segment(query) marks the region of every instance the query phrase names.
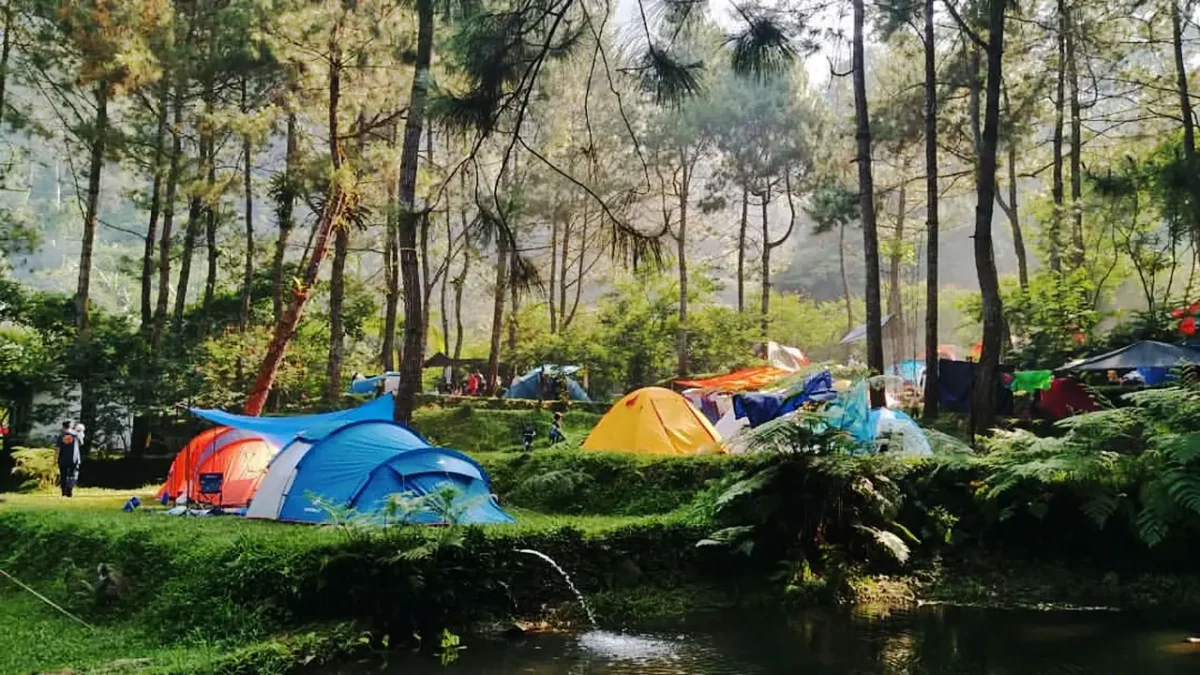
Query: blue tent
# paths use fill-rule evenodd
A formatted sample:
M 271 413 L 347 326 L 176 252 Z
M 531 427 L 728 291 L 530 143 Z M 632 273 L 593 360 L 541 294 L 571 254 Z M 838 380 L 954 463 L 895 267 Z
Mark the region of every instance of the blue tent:
M 357 407 L 325 413 L 295 416 L 261 417 L 232 414 L 221 410 L 192 408 L 191 413 L 219 425 L 226 426 L 268 437 L 281 447 L 306 430 L 357 421 L 372 420 L 391 421 L 394 414 L 394 399 L 390 394 Z
M 570 399 L 577 401 L 591 401 L 586 392 L 578 382 L 567 376 L 581 370 L 578 366 L 543 365 L 528 372 L 509 387 L 505 393 L 504 398 L 540 400 L 557 398 L 557 396 L 544 393 L 542 385 L 542 376 L 553 380 L 561 373 L 566 382 Z
M 314 429 L 303 433 L 282 450 L 272 462 L 247 512 L 247 517 L 298 522 L 325 522 L 331 514 L 314 503 L 314 498 L 339 507 L 352 509 L 359 513 L 378 513 L 392 495 L 419 497 L 435 494 L 446 486 L 458 492 L 451 506 L 454 520 L 461 524 L 493 524 L 514 522 L 513 518 L 501 509 L 492 497 L 488 475 L 481 466 L 467 455 L 454 450 L 432 447 L 419 435 L 396 423 L 369 420 Z M 443 524 L 447 519 L 444 514 L 425 509 L 403 515 L 413 524 Z

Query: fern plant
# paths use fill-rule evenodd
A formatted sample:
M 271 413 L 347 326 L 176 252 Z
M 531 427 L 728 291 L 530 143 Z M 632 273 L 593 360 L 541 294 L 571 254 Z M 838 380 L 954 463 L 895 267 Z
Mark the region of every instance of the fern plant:
M 1200 523 L 1200 382 L 1190 376 L 1183 376 L 1177 386 L 1136 392 L 1125 396 L 1126 407 L 1103 410 L 1069 418 L 1059 423 L 1063 436 L 1043 439 L 1025 431 L 999 432 L 987 442 L 988 453 L 982 460 L 989 472 L 979 494 L 984 499 L 999 500 L 1019 494 L 1031 495 L 1010 506 L 1031 506 L 1041 503 L 1038 496 L 1054 489 L 1069 489 L 1081 497 L 1083 511 L 1100 529 L 1106 526 L 1115 514 L 1125 512 L 1138 538 L 1148 546 L 1157 546 L 1176 529 Z

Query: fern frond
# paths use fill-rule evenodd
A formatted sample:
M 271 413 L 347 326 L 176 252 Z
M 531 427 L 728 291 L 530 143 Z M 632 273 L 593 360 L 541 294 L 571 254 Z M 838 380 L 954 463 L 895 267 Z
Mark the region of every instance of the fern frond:
M 1106 489 L 1098 489 L 1086 499 L 1082 507 L 1084 513 L 1099 529 L 1103 529 L 1112 515 L 1118 508 L 1120 501 L 1119 494 Z

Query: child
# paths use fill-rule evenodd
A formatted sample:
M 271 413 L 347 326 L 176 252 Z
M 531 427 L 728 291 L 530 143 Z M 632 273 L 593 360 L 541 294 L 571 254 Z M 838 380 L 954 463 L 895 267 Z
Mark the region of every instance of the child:
M 562 430 L 563 412 L 555 412 L 549 435 L 550 444 L 555 445 L 560 442 L 565 442 L 566 438 Z
M 528 452 L 532 450 L 532 445 L 535 435 L 535 429 L 531 426 L 528 425 L 523 428 L 522 436 L 524 451 Z

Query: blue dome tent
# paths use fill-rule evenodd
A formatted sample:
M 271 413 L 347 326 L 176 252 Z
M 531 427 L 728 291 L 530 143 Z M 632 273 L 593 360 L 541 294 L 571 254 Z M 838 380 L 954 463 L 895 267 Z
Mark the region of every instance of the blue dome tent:
M 543 388 L 542 376 L 546 376 L 551 384 L 556 377 L 561 374 L 566 383 L 570 400 L 581 401 L 590 401 L 589 397 L 581 385 L 569 376 L 582 369 L 577 366 L 543 365 L 528 372 L 511 385 L 504 394 L 504 398 L 517 399 L 544 400 L 557 399 L 557 395 L 546 392 Z
M 279 453 L 272 462 L 247 512 L 247 517 L 296 522 L 320 523 L 328 519 L 329 514 L 313 502 L 313 496 L 334 505 L 353 509 L 359 513 L 376 513 L 383 507 L 391 495 L 426 496 L 450 486 L 459 493 L 452 505 L 462 508 L 456 519 L 459 524 L 493 524 L 514 522 L 513 518 L 501 509 L 491 495 L 489 478 L 481 466 L 465 454 L 452 450 L 433 447 L 421 436 L 401 425 L 391 422 L 369 420 L 312 429 L 301 434 Z M 421 524 L 444 524 L 444 515 L 428 511 L 407 514 L 409 522 Z

